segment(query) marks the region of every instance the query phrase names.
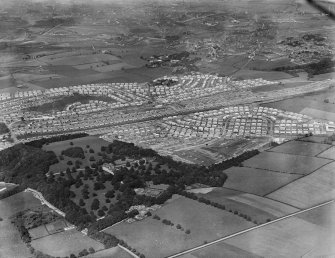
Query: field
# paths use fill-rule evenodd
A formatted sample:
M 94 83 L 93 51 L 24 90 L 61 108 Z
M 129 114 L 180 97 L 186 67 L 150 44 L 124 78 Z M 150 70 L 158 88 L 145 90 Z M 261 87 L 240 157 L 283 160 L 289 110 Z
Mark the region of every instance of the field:
M 152 213 L 157 215 L 162 219 L 167 219 L 176 225 L 170 226 L 165 225 L 160 221 L 150 218 L 132 224 L 122 223 L 105 230 L 106 233 L 112 234 L 123 240 L 147 257 L 153 258 L 164 257 L 185 249 L 193 247 L 201 244 L 205 241 L 213 240 L 223 236 L 228 235 L 246 228 L 250 227 L 255 224 L 246 221 L 238 216 L 233 214 L 193 200 L 178 196 L 175 196 L 160 209 Z M 185 230 L 188 229 L 192 232 L 189 235 L 175 227 L 179 223 Z
M 101 250 L 105 247 L 102 244 L 86 236 L 77 230 L 73 229 L 41 238 L 37 240 L 32 240 L 31 244 L 34 248 L 46 254 L 54 256 L 68 256 L 72 253 L 77 255 L 81 251 L 88 248 L 93 247 L 96 251 Z
M 308 94 L 280 101 L 264 104 L 262 106 L 270 107 L 284 110 L 293 112 L 300 113 L 305 109 L 305 114 L 313 117 L 323 119 L 324 115 L 321 111 L 323 111 L 331 113 L 335 113 L 335 104 L 332 104 L 331 101 L 329 103 L 325 103 L 324 100 L 328 99 L 335 94 L 335 88 L 333 88 L 317 92 Z M 331 118 L 334 119 L 333 115 Z
M 8 218 L 20 211 L 21 211 L 41 205 L 41 202 L 37 199 L 29 192 L 21 192 L 7 198 L 0 200 L 0 217 L 4 218 Z
M 223 171 L 227 174 L 228 178 L 225 183 L 223 187 L 253 194 L 263 196 L 296 179 L 300 177 L 300 175 L 288 174 L 284 174 L 270 171 L 266 170 L 242 167 L 233 167 Z
M 332 147 L 330 148 L 318 155 L 318 157 L 331 159 L 335 160 L 335 147 Z
M 244 193 L 224 188 L 217 188 L 211 191 L 203 193 L 198 193 L 196 194 L 199 198 L 202 197 L 209 200 L 226 206 L 226 210 L 238 211 L 238 213 L 245 214 L 251 217 L 252 221 L 256 221 L 259 223 L 265 223 L 268 219 L 272 220 L 281 216 L 297 211 L 297 209 L 289 206 L 266 198 L 251 194 Z M 190 192 L 195 192 L 191 190 Z
M 235 76 L 239 79 L 253 79 L 262 78 L 269 81 L 278 80 L 289 79 L 293 76 L 284 72 L 269 71 L 265 71 L 247 70 L 243 69 L 237 72 L 236 72 Z
M 75 53 L 70 52 L 62 54 L 52 55 L 51 55 L 39 58 L 39 60 L 48 64 L 57 65 L 61 65 L 65 64 L 70 65 L 74 65 L 87 64 L 100 62 L 104 62 L 109 63 L 107 62 L 112 61 L 119 60 L 119 58 L 115 56 L 106 54 L 90 54 L 76 55 L 72 55 Z
M 324 165 L 330 162 L 328 160 L 315 157 L 300 156 L 288 154 L 269 152 L 263 152 L 258 155 L 251 158 L 243 162 L 243 165 L 246 167 L 256 168 L 274 171 L 277 172 L 294 174 L 305 175 L 310 173 L 314 171 Z
M 300 257 L 313 248 L 313 247 L 318 246 L 322 232 L 322 228 L 306 221 L 293 217 L 261 228 L 227 240 L 223 242 L 235 247 L 259 256 L 266 257 L 277 257 Z
M 335 112 L 330 112 L 313 108 L 309 108 L 307 107 L 302 110 L 301 109 L 301 114 L 304 114 L 309 116 L 315 118 L 332 121 L 335 121 Z
M 4 199 L 0 200 L 0 218 L 4 219 L 0 223 L 0 257 L 5 257 L 25 258 L 30 257 L 30 253 L 28 249 L 25 245 L 21 240 L 18 232 L 16 228 L 10 223 L 9 217 L 10 217 L 18 212 L 34 207 L 42 205 L 38 199 L 37 199 L 30 193 L 21 192 Z
M 17 230 L 13 224 L 11 224 L 10 220 L 6 219 L 2 221 L 0 221 L 0 257 L 3 258 L 8 258 L 12 257 L 19 258 L 26 258 L 31 257 L 29 250 L 24 243 L 23 243 Z M 3 210 L 1 206 L 0 209 L 0 213 L 4 211 Z M 0 202 L 0 207 L 1 205 L 1 200 Z
M 268 197 L 300 208 L 306 208 L 329 200 L 335 198 L 335 162 L 326 165 L 311 174 L 297 180 L 287 185 L 268 195 Z
M 114 247 L 104 250 L 102 250 L 93 254 L 91 254 L 84 257 L 88 258 L 130 258 L 134 257 L 120 247 Z
M 213 258 L 226 257 L 317 257 L 330 257 L 335 251 L 334 244 L 334 219 L 332 215 L 335 207 L 333 203 L 313 210 L 279 221 L 229 239 L 219 243 L 180 257 L 185 258 L 205 258 L 209 257 Z
M 206 248 L 184 255 L 180 256 L 182 258 L 219 258 L 223 257 L 236 258 L 261 258 L 261 256 L 259 256 L 250 252 L 241 249 L 232 245 L 227 244 L 225 243 L 221 242 L 217 244 L 210 247 Z
M 290 154 L 298 155 L 311 156 L 315 156 L 320 153 L 326 150 L 331 146 L 326 144 L 297 141 L 290 141 L 288 142 L 280 145 L 271 149 L 270 151 L 273 152 L 283 153 Z

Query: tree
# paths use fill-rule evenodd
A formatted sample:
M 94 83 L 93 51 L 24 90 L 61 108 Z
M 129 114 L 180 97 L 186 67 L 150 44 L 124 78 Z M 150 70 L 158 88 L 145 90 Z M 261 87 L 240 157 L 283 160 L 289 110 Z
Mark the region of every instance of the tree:
M 79 254 L 79 256 L 86 256 L 90 253 L 86 250 L 88 249 L 83 249 Z
M 80 207 L 81 206 L 85 206 L 85 203 L 83 199 L 80 199 L 79 202 Z
M 191 232 L 189 229 L 185 231 L 186 234 L 190 234 Z
M 90 246 L 89 251 L 91 254 L 95 253 L 95 250 L 92 246 L 91 248 Z
M 100 209 L 99 211 L 98 209 L 98 216 L 101 217 L 105 216 L 105 214 L 104 210 Z
M 91 208 L 93 210 L 98 210 L 100 205 L 100 203 L 98 199 L 94 199 L 92 203 Z
M 134 218 L 135 216 L 139 214 L 138 210 L 135 209 L 133 210 L 128 213 L 128 217 L 130 218 Z
M 115 196 L 114 192 L 115 194 L 115 191 L 113 190 L 109 190 L 105 195 L 106 198 L 114 198 Z

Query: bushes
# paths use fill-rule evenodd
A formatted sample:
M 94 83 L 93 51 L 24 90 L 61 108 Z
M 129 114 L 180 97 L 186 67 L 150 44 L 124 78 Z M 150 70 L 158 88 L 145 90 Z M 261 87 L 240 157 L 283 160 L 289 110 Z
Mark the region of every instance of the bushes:
M 67 149 L 62 151 L 61 154 L 62 155 L 73 158 L 78 158 L 85 159 L 85 157 L 83 149 L 80 147 L 71 147 Z

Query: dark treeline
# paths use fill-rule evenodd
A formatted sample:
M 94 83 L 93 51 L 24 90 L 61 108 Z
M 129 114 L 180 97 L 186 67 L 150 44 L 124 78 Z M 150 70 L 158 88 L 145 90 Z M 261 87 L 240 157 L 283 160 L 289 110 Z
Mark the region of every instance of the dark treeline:
M 315 75 L 332 72 L 334 70 L 335 62 L 330 58 L 324 58 L 318 62 L 314 63 L 300 65 L 290 66 L 285 66 L 279 67 L 272 69 L 275 71 L 286 71 L 303 70 L 309 74 L 311 77 L 311 75 Z
M 4 199 L 11 196 L 12 195 L 16 194 L 23 191 L 25 189 L 21 186 L 16 186 L 13 188 L 0 193 L 0 200 L 3 199 Z
M 73 139 L 80 138 L 88 136 L 88 134 L 84 133 L 80 133 L 76 134 L 73 134 L 61 135 L 48 138 L 44 138 L 25 143 L 25 145 L 34 147 L 39 148 L 43 148 L 41 147 L 45 144 L 50 144 L 48 143 L 63 141 Z

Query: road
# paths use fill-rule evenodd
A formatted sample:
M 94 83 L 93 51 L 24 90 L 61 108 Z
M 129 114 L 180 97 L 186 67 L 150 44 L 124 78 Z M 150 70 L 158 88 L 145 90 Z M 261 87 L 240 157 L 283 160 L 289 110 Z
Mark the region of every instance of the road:
M 330 200 L 321 204 L 290 214 L 285 216 L 266 223 L 238 232 L 221 238 L 205 244 L 184 251 L 167 257 L 168 258 L 173 258 L 182 256 L 191 252 L 199 250 L 218 243 L 226 240 L 243 234 L 252 231 L 266 226 L 295 216 L 308 211 L 316 209 L 320 207 L 328 205 L 334 202 L 334 200 Z

